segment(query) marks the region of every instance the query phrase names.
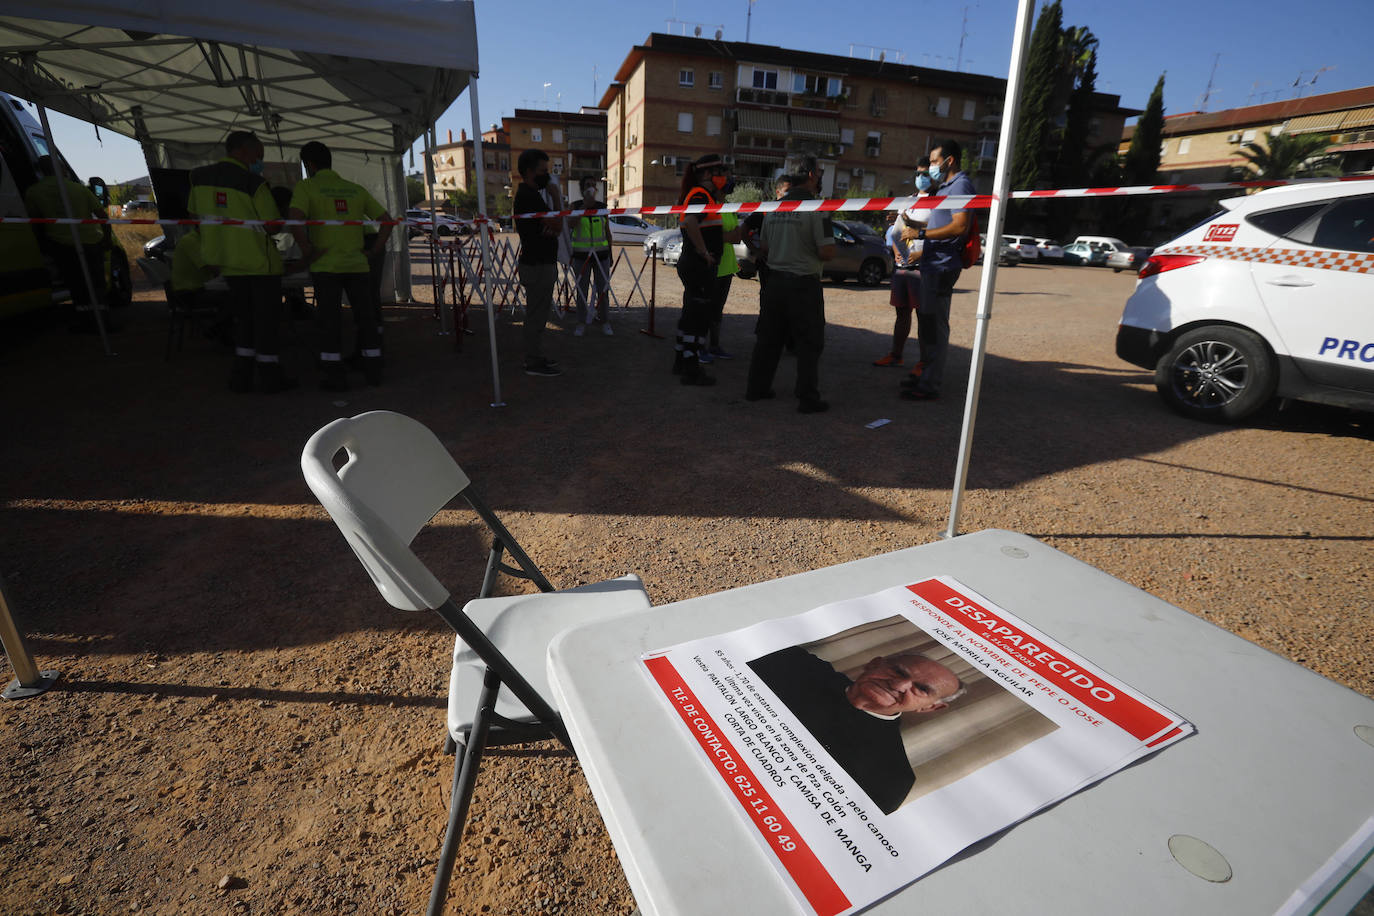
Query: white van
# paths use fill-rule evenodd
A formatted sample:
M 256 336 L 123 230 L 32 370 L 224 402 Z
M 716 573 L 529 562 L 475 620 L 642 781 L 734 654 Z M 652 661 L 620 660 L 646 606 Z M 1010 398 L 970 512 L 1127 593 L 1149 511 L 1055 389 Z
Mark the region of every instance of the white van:
M 1127 251 L 1129 247 L 1126 243 L 1118 239 L 1112 237 L 1092 236 L 1079 236 L 1074 239 L 1074 243 L 1082 242 L 1093 247 L 1105 248 L 1111 251 Z
M 1223 211 L 1154 251 L 1140 271 L 1136 289 L 1125 304 L 1115 345 L 1119 358 L 1153 371 L 1158 394 L 1176 411 L 1194 418 L 1227 421 L 1243 419 L 1275 396 L 1374 411 L 1374 254 L 1374 186 L 1361 182 L 1325 182 L 1277 188 L 1221 201 Z

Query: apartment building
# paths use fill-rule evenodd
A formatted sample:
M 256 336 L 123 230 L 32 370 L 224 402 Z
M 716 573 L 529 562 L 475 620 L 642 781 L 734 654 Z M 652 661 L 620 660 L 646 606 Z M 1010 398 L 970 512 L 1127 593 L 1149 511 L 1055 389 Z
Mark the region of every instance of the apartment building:
M 1265 146 L 1268 137 L 1281 134 L 1322 134 L 1331 142 L 1326 152 L 1334 157 L 1342 175 L 1374 175 L 1374 86 L 1212 112 L 1190 112 L 1165 116 L 1158 180 L 1166 184 L 1194 184 L 1238 180 L 1246 177 L 1248 161 L 1239 154 L 1249 143 Z M 1213 211 L 1216 198 L 1234 193 L 1175 195 L 1150 201 L 1149 223 L 1165 238 Z M 1119 148 L 1122 153 L 1129 148 L 1135 125 L 1124 128 Z
M 603 181 L 606 170 L 606 115 L 594 109 L 583 108 L 578 113 L 520 109 L 483 133 L 481 141 L 488 205 L 494 209 L 496 199 L 513 197 L 512 186 L 519 181 L 517 166 L 519 154 L 530 148 L 543 149 L 550 157 L 550 171 L 566 187 L 574 187 L 587 175 Z M 473 143 L 462 129 L 459 140 L 455 143 L 449 130 L 447 142 L 436 147 L 433 157 L 437 196 L 442 200 L 447 192 L 470 189 L 475 181 Z
M 733 162 L 737 182 L 754 183 L 767 190 L 789 154 L 814 154 L 822 164 L 825 196 L 913 193 L 913 171 L 918 159 L 944 137 L 961 142 L 980 190 L 991 187 L 1006 81 L 995 77 L 752 44 L 654 33 L 630 51 L 598 104 L 607 115 L 607 199 L 617 206 L 643 206 L 676 202 L 682 170 L 689 161 L 711 151 Z M 1119 107 L 1119 96 L 1098 94 L 1090 144 L 1114 143 L 1126 118 L 1139 112 Z

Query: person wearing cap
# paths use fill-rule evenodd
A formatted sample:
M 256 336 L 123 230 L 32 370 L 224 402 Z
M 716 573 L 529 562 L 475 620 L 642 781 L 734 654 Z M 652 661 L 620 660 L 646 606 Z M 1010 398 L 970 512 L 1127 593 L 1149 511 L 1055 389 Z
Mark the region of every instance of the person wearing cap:
M 323 372 L 322 389 L 341 392 L 349 387 L 342 355 L 341 300 L 346 293 L 353 315 L 365 378 L 370 385 L 379 385 L 382 373 L 380 316 L 375 314 L 367 252 L 362 249 L 364 226 L 294 226 L 292 232 L 310 269 L 316 297 L 316 318 L 320 347 L 319 358 Z M 303 145 L 299 157 L 308 177 L 297 183 L 291 197 L 289 217 L 294 220 L 391 220 L 386 210 L 365 188 L 342 178 L 332 167 L 332 154 L 326 145 L 316 140 Z M 373 244 L 374 255 L 384 251 L 392 226 L 382 225 Z
M 235 356 L 228 387 L 234 392 L 252 392 L 255 366 L 260 390 L 270 394 L 295 388 L 297 381 L 284 374 L 280 362 L 281 276 L 283 263 L 275 243 L 264 225 L 233 225 L 203 224 L 199 228 L 203 262 L 219 270 L 229 288 L 234 316 Z M 249 131 L 232 131 L 225 140 L 226 158 L 192 170 L 188 209 L 193 216 L 206 220 L 281 220 L 281 213 L 263 176 L 264 145 Z
M 794 392 L 798 400 L 798 411 L 807 414 L 824 412 L 830 405 L 821 399 L 818 384 L 819 358 L 823 348 L 825 319 L 821 276 L 822 264 L 836 254 L 831 218 L 823 212 L 772 212 L 764 218 L 759 240 L 769 266 L 768 281 L 761 294 L 761 309 L 749 369 L 745 400 L 753 401 L 774 398 L 772 384 L 784 344 L 790 339 L 796 351 L 796 379 Z M 790 189 L 783 201 L 804 200 L 818 195 L 822 174 L 815 157 L 805 156 L 796 163 Z
M 915 241 L 909 242 L 901 239 L 901 232 L 907 227 L 907 214 L 923 223 L 928 217 L 930 211 L 916 211 L 912 209 L 905 214 L 895 213 L 884 240 L 894 253 L 894 272 L 891 280 L 890 303 L 896 311 L 891 350 L 872 364 L 879 367 L 903 367 L 904 346 L 911 333 L 913 311 L 918 308 L 920 287 L 919 259 L 922 243 Z M 919 196 L 925 196 L 933 185 L 928 173 L 929 157 L 923 157 L 918 163 L 914 180 Z
M 678 327 L 673 373 L 681 376 L 682 385 L 707 386 L 715 384 L 715 379 L 701 369 L 700 353 L 708 346 L 708 336 L 717 293 L 717 274 L 727 236 L 719 213 L 692 213 L 683 216 L 681 222 L 683 245 L 677 271 L 683 286 L 683 305 Z M 719 202 L 730 179 L 730 169 L 718 154 L 711 153 L 703 156 L 687 167 L 682 180 L 680 202 L 684 205 L 705 204 L 710 206 Z M 731 231 L 729 241 L 738 241 L 739 233 L 738 229 Z

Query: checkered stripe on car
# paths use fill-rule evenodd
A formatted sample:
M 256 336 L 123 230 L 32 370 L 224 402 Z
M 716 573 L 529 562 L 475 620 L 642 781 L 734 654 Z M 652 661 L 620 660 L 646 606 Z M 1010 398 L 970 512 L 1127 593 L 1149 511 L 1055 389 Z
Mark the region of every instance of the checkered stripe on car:
M 1155 254 L 1196 255 L 1251 262 L 1306 267 L 1364 273 L 1374 273 L 1374 253 L 1366 253 L 1343 251 L 1322 251 L 1306 249 L 1270 249 L 1240 246 L 1206 245 L 1181 245 L 1159 250 Z

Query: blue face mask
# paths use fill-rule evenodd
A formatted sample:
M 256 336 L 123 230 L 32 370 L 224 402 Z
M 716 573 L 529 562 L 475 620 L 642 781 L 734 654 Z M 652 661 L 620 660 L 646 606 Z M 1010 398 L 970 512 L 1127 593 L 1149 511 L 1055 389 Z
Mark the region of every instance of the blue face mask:
M 918 191 L 923 193 L 929 191 L 933 184 L 932 176 L 925 172 L 916 174 L 915 183 Z
M 928 173 L 933 184 L 937 185 L 941 183 L 943 178 L 943 172 L 939 164 L 933 162 L 928 169 Z
M 264 162 L 260 160 L 251 164 L 248 169 L 253 175 L 261 175 L 264 170 Z

